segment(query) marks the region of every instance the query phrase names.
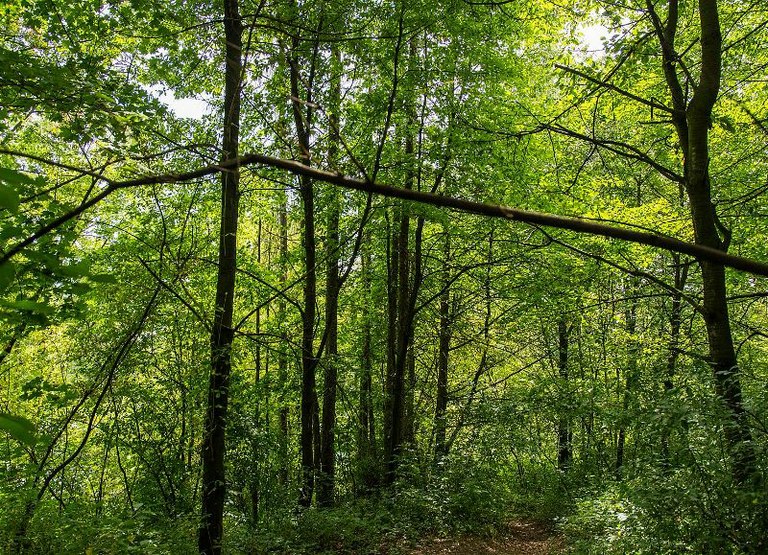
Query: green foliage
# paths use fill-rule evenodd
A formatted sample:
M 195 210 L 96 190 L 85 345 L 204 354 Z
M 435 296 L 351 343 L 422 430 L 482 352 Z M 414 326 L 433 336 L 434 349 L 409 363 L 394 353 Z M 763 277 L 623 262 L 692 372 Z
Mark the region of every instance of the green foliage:
M 227 422 L 225 546 L 230 553 L 372 553 L 403 548 L 422 535 L 494 534 L 514 515 L 556 519 L 578 553 L 766 553 L 766 483 L 734 484 L 727 437 L 731 421 L 713 379 L 701 306 L 703 281 L 696 261 L 641 246 L 465 215 L 415 203 L 371 197 L 315 182 L 318 294 L 313 349 L 325 344 L 325 276 L 330 206 L 340 206 L 338 262 L 346 279 L 339 294 L 338 354 L 318 357 L 316 397 L 322 407 L 325 365 L 336 364 L 336 508 L 297 510 L 300 407 L 304 215 L 294 178 L 280 169 L 242 166 L 230 399 Z M 0 270 L 0 552 L 24 535 L 29 553 L 193 553 L 199 512 L 201 451 L 210 366 L 220 219 L 218 176 L 121 189 L 76 217 L 67 216 L 112 183 L 144 176 L 182 173 L 220 162 L 224 53 L 220 2 L 180 1 L 8 0 L 0 9 L 0 251 L 5 253 L 40 233 Z M 365 2 L 361 1 L 241 2 L 246 34 L 240 150 L 296 159 L 290 66 L 297 63 L 303 115 L 311 130 L 311 165 L 325 169 L 334 146 L 336 172 L 445 195 L 588 218 L 690 240 L 695 236 L 684 186 L 676 181 L 686 161 L 664 106 L 671 102 L 652 19 L 641 1 L 633 6 L 604 2 Z M 767 8 L 759 2 L 719 1 L 725 39 L 722 85 L 710 132 L 711 184 L 720 234 L 732 229 L 730 251 L 763 260 L 768 256 L 765 204 L 766 82 Z M 727 278 L 732 333 L 741 368 L 744 410 L 759 471 L 766 475 L 768 394 L 767 310 L 764 280 L 729 271 Z M 406 257 L 414 320 L 404 389 L 408 438 L 393 487 L 382 488 L 390 367 L 401 317 L 388 311 L 402 289 L 394 258 L 402 213 L 408 220 Z M 696 88 L 701 54 L 696 3 L 682 2 L 675 67 L 689 97 Z M 436 454 L 437 373 L 442 326 L 449 332 L 445 441 L 448 456 Z M 604 52 L 587 55 L 577 38 L 581 27 L 602 24 Z M 204 100 L 205 116 L 177 119 L 171 98 Z M 561 366 L 559 324 L 568 327 L 567 359 Z M 557 467 L 561 437 L 569 440 L 570 460 Z M 370 377 L 370 407 L 363 407 L 363 379 Z M 556 61 L 588 76 L 553 68 Z M 447 323 L 439 306 L 447 298 Z
M 722 476 L 712 482 L 712 476 L 705 476 L 689 470 L 678 470 L 670 473 L 658 473 L 585 493 L 578 501 L 573 514 L 561 519 L 562 530 L 572 543 L 575 553 L 640 554 L 673 554 L 682 553 L 713 554 L 724 553 L 739 554 L 762 553 L 765 545 L 765 525 L 768 514 L 768 500 L 763 492 L 746 493 L 728 483 L 728 476 Z
M 419 538 L 426 536 L 442 537 L 461 534 L 491 535 L 503 527 L 512 514 L 510 510 L 513 496 L 507 477 L 501 467 L 473 468 L 470 472 L 456 460 L 445 465 L 444 471 L 428 477 L 426 482 L 418 486 L 405 478 L 393 490 L 381 490 L 374 496 L 343 503 L 333 509 L 309 509 L 293 517 L 265 523 L 253 532 L 241 532 L 251 539 L 245 540 L 247 548 L 254 548 L 257 553 L 328 553 L 367 554 L 379 553 L 383 545 L 392 550 L 405 549 Z
M 34 424 L 24 417 L 11 415 L 6 413 L 0 413 L 0 428 L 9 434 L 15 439 L 28 445 L 34 445 L 36 441 L 35 434 L 35 428 Z
M 124 554 L 173 555 L 195 552 L 195 544 L 193 540 L 196 521 L 190 516 L 176 518 L 171 521 L 158 514 L 139 506 L 134 514 L 109 505 L 97 507 L 83 499 L 69 504 L 63 509 L 52 503 L 45 503 L 37 508 L 27 532 L 27 540 L 30 547 L 25 552 L 31 555 L 57 553 L 64 555 L 99 554 L 119 555 Z M 18 539 L 14 537 L 16 530 L 7 524 L 17 524 L 18 520 L 7 521 L 0 537 L 0 546 L 5 546 L 7 552 L 11 552 L 10 547 Z M 23 500 L 13 496 L 4 496 L 4 506 L 24 506 Z M 18 519 L 22 511 L 14 511 Z

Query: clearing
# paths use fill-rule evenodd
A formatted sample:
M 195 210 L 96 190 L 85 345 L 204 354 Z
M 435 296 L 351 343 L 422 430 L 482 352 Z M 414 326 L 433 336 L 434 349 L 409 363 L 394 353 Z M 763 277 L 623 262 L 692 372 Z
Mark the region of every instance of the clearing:
M 467 555 L 484 554 L 507 555 L 558 555 L 565 552 L 565 545 L 562 537 L 549 525 L 530 520 L 519 520 L 510 523 L 491 538 L 486 538 L 470 535 L 448 538 L 434 538 L 423 540 L 414 548 L 410 551 L 410 555 Z

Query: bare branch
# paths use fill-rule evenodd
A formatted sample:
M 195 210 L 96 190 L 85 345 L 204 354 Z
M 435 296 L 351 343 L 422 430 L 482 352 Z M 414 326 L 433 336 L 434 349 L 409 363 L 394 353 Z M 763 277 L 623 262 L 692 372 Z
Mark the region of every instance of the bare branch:
M 657 162 L 647 154 L 630 144 L 620 141 L 608 139 L 603 139 L 588 135 L 557 125 L 543 125 L 544 128 L 553 132 L 566 136 L 578 139 L 605 149 L 621 156 L 642 162 L 651 167 L 668 179 L 676 183 L 683 183 L 685 179 L 681 175 L 669 168 Z
M 566 72 L 582 78 L 592 83 L 613 91 L 647 106 L 651 108 L 666 112 L 672 114 L 673 110 L 667 106 L 651 100 L 646 99 L 618 87 L 610 82 L 598 79 L 578 70 L 559 64 L 555 64 L 555 68 L 559 69 Z

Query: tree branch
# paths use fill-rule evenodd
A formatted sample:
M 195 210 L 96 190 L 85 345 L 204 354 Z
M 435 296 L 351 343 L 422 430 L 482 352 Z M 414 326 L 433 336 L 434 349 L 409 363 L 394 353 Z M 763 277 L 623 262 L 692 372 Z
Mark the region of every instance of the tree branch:
M 593 222 L 580 218 L 526 210 L 501 205 L 489 204 L 371 182 L 307 166 L 298 161 L 277 158 L 257 153 L 253 153 L 215 165 L 208 166 L 184 173 L 148 176 L 128 181 L 116 182 L 88 202 L 61 217 L 10 249 L 0 259 L 0 264 L 4 263 L 37 239 L 56 228 L 55 222 L 66 222 L 118 189 L 154 184 L 184 182 L 240 166 L 260 165 L 282 169 L 294 174 L 310 177 L 316 180 L 353 190 L 422 203 L 473 214 L 568 230 L 641 244 L 692 256 L 700 260 L 718 263 L 737 270 L 768 277 L 768 263 L 727 253 L 720 250 L 679 240 L 672 237 Z
M 649 107 L 655 109 L 671 114 L 675 112 L 665 105 L 646 99 L 620 88 L 612 83 L 593 77 L 583 72 L 560 64 L 554 64 L 556 68 L 584 79 L 599 86 L 618 93 L 624 96 Z

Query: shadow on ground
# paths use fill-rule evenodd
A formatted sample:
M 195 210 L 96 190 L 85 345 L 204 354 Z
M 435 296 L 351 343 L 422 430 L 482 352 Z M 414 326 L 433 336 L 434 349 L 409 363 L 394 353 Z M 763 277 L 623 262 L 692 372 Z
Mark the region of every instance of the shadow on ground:
M 530 520 L 521 520 L 510 523 L 491 538 L 487 538 L 468 535 L 449 538 L 433 538 L 422 540 L 417 546 L 406 552 L 410 555 L 470 555 L 483 554 L 506 555 L 558 555 L 565 552 L 563 539 L 551 526 Z

